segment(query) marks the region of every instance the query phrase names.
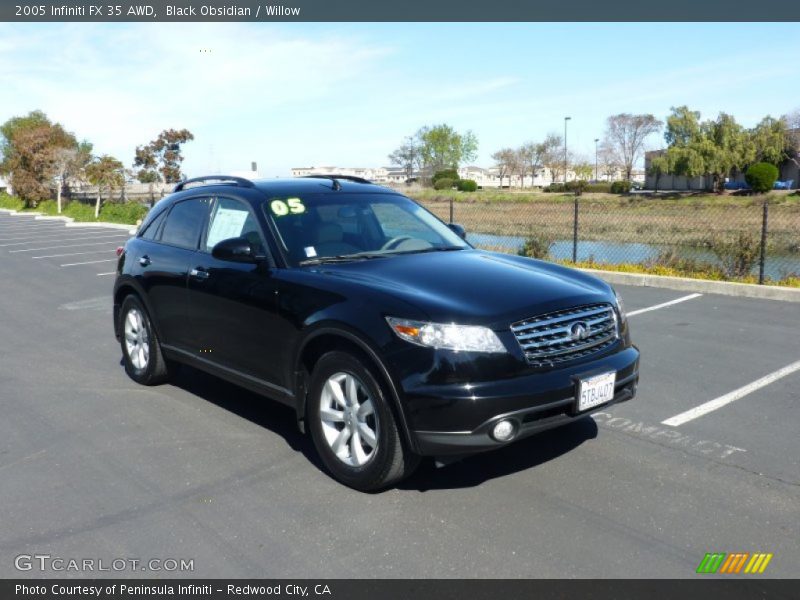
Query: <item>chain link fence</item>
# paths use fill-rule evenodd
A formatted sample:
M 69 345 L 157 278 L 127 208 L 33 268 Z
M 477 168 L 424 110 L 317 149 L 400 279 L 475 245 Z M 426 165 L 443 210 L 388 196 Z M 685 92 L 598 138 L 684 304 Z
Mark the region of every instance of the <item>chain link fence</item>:
M 479 248 L 534 257 L 587 267 L 766 284 L 800 285 L 800 201 L 786 197 L 782 199 L 742 198 L 661 199 L 633 196 L 597 199 L 585 196 L 573 198 L 502 200 L 456 200 L 446 197 L 421 200 L 423 205 L 445 221 L 459 223 L 467 229 L 469 241 Z

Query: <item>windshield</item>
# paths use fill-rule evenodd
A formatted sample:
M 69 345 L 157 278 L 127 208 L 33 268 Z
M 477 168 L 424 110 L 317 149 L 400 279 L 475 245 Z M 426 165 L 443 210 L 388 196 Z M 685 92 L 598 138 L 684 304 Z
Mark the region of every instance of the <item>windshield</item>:
M 447 226 L 426 210 L 404 196 L 389 194 L 324 193 L 272 198 L 265 203 L 264 208 L 267 215 L 274 223 L 279 233 L 280 241 L 292 266 L 336 260 L 343 261 L 385 257 L 399 254 L 445 250 L 457 250 L 471 247 Z

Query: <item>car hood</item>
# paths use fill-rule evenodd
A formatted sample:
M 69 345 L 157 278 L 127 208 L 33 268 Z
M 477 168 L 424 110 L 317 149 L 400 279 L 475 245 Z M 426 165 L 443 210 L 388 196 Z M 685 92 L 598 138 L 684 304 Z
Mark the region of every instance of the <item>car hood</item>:
M 376 289 L 395 296 L 425 312 L 433 322 L 456 322 L 504 328 L 515 321 L 540 314 L 583 304 L 614 301 L 613 292 L 607 284 L 592 276 L 548 262 L 478 250 L 461 250 L 401 255 L 378 259 L 322 265 L 316 268 L 326 276 L 345 279 L 364 288 L 363 293 Z

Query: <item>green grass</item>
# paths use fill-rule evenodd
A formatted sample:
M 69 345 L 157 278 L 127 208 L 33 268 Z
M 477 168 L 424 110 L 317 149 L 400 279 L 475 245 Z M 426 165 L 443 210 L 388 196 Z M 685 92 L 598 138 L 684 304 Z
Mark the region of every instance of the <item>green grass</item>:
M 727 278 L 716 269 L 684 269 L 661 265 L 649 265 L 634 263 L 625 263 L 615 264 L 599 263 L 592 261 L 579 261 L 575 263 L 568 261 L 555 261 L 567 266 L 579 268 L 631 273 L 657 275 L 673 277 L 684 277 L 696 279 L 719 281 L 727 281 L 741 283 L 758 284 L 758 278 L 753 275 L 735 278 Z M 793 275 L 777 280 L 767 278 L 764 284 L 796 288 L 800 288 L 800 276 Z
M 57 208 L 57 202 L 53 200 L 46 200 L 41 202 L 34 208 L 24 208 L 24 202 L 18 198 L 4 194 L 0 194 L 0 208 L 15 210 L 23 212 L 37 212 L 48 216 L 62 216 L 71 218 L 78 222 L 107 222 L 134 225 L 147 214 L 149 207 L 136 202 L 118 203 L 107 203 L 102 205 L 99 218 L 95 219 L 94 214 L 94 205 L 76 201 L 62 201 L 62 211 L 59 215 Z
M 15 210 L 21 210 L 24 206 L 24 202 L 18 198 L 7 194 L 4 192 L 0 192 L 0 208 L 4 209 Z
M 126 203 L 112 203 L 101 206 L 100 220 L 114 223 L 131 224 L 135 224 L 146 215 L 149 209 L 147 206 L 134 202 Z

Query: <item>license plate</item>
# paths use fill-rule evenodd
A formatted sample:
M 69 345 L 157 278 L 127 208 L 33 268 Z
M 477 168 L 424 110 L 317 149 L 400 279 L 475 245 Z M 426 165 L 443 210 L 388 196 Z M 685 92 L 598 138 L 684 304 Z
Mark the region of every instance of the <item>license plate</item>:
M 584 411 L 613 400 L 616 376 L 616 372 L 609 372 L 586 379 L 580 380 L 577 395 L 577 408 L 578 412 Z

